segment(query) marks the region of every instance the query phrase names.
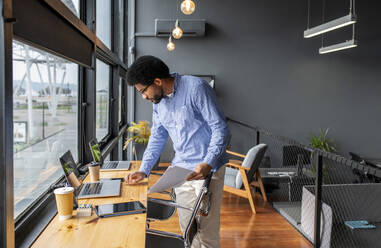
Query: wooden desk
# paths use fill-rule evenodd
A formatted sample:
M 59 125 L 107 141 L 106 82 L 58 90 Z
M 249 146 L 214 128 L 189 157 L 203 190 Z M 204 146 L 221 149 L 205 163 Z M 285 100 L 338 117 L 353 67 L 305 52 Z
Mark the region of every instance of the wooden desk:
M 98 219 L 94 211 L 91 217 L 76 217 L 74 212 L 73 218 L 61 222 L 56 215 L 34 243 L 31 247 L 66 247 L 73 248 L 78 247 L 82 248 L 89 247 L 105 247 L 109 248 L 116 247 L 141 248 L 145 247 L 146 214 L 138 214 Z M 79 200 L 79 204 L 90 203 L 94 205 L 132 201 L 140 201 L 147 207 L 147 178 L 143 182 L 137 185 L 127 185 L 123 181 L 121 189 L 121 196 L 116 197 L 85 199 Z M 132 162 L 131 170 L 127 171 L 111 172 L 101 172 L 101 178 L 109 178 L 124 177 L 133 171 L 137 171 L 141 162 Z M 85 182 L 89 181 L 89 177 L 86 177 Z

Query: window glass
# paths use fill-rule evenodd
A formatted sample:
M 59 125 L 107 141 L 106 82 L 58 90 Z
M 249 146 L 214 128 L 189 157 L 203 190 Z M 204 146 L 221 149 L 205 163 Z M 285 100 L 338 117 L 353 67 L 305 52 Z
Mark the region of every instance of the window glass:
M 79 0 L 61 0 L 61 2 L 65 4 L 78 18 L 80 16 L 79 9 Z
M 110 161 L 110 154 L 108 154 L 104 160 L 105 161 Z
M 119 124 L 122 120 L 122 102 L 123 96 L 122 98 L 123 94 L 122 89 L 123 89 L 122 84 L 123 82 L 121 78 L 119 80 L 119 99 L 118 114 L 118 122 Z
M 108 0 L 97 0 L 96 3 L 96 33 L 98 37 L 107 47 L 111 49 L 111 29 L 112 31 L 111 24 L 111 15 L 112 1 Z
M 33 202 L 64 174 L 57 158 L 70 149 L 77 162 L 77 150 L 78 94 L 78 65 L 67 61 L 63 59 L 17 41 L 13 41 L 13 111 L 14 133 L 14 214 L 16 218 Z
M 118 160 L 123 160 L 123 136 L 119 139 L 118 146 Z
M 119 12 L 118 14 L 120 26 L 119 24 L 120 31 L 119 29 L 119 44 L 120 48 L 118 52 L 120 58 L 123 63 L 123 55 L 124 41 L 123 43 L 124 37 L 124 2 L 123 0 L 119 0 Z
M 96 61 L 96 138 L 100 141 L 108 134 L 109 116 L 109 102 L 110 70 L 110 66 L 98 59 Z

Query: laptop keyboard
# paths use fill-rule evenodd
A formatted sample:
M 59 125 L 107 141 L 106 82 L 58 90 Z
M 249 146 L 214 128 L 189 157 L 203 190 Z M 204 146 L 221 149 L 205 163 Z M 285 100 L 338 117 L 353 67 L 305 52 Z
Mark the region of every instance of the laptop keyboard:
M 98 182 L 100 183 L 96 183 L 86 184 L 84 188 L 83 193 L 84 195 L 88 195 L 99 194 L 102 188 L 103 184 L 103 183 Z
M 110 161 L 106 162 L 102 168 L 107 169 L 113 169 L 117 167 L 118 165 L 118 161 Z

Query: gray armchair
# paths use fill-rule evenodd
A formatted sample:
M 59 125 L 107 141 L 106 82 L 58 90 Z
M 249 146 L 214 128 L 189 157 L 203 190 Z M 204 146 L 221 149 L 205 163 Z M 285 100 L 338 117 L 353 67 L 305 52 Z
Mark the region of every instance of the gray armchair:
M 264 201 L 268 201 L 266 195 L 260 174 L 259 169 L 262 160 L 267 149 L 267 144 L 260 144 L 253 147 L 248 151 L 246 155 L 241 154 L 227 150 L 228 154 L 239 157 L 244 159 L 243 161 L 237 160 L 231 160 L 225 165 L 227 166 L 225 176 L 224 191 L 243 197 L 248 199 L 253 213 L 256 213 L 253 197 L 251 190 L 251 186 L 260 188 Z

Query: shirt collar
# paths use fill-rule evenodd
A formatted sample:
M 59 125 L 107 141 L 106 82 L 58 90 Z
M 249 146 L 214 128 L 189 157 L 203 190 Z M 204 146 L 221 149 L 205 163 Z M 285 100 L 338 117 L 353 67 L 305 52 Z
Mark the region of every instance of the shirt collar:
M 172 78 L 173 77 L 174 77 L 174 81 L 173 90 L 171 94 L 170 94 L 166 96 L 170 98 L 173 97 L 175 94 L 177 89 L 179 78 L 180 80 L 180 75 L 177 73 L 172 73 L 170 74 Z

